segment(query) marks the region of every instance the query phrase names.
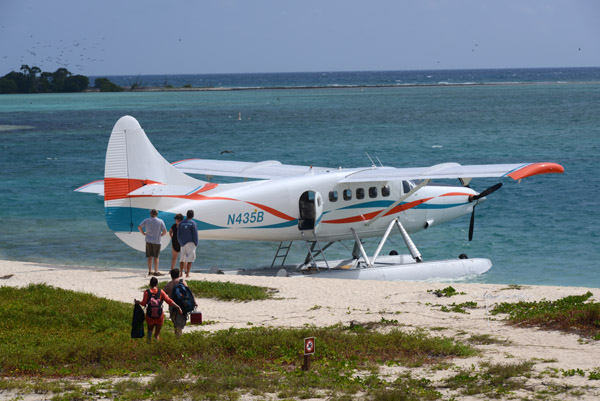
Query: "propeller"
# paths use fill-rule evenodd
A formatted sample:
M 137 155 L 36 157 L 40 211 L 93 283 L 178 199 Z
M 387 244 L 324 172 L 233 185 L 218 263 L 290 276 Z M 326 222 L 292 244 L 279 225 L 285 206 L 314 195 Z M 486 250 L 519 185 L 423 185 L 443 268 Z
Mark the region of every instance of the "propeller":
M 473 195 L 469 197 L 469 202 L 477 201 L 482 198 L 486 197 L 497 190 L 502 186 L 502 183 L 498 183 L 486 189 L 477 195 Z M 468 237 L 469 241 L 472 241 L 473 235 L 475 216 L 475 206 L 479 203 L 476 202 L 473 207 L 471 216 L 470 221 Z

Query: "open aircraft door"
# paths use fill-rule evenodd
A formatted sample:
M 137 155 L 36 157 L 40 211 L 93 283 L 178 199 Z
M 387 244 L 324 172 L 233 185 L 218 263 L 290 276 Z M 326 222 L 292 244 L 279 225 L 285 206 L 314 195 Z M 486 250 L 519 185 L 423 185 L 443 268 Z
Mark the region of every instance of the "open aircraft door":
M 319 192 L 311 191 L 306 191 L 300 196 L 299 203 L 299 216 L 298 229 L 302 231 L 309 230 L 316 232 L 317 226 L 321 219 L 323 211 L 323 200 L 321 195 Z

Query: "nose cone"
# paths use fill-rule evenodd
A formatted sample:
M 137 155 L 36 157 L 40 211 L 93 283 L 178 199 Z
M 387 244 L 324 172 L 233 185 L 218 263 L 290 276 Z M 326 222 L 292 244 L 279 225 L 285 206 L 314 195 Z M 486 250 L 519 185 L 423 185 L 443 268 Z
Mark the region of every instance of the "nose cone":
M 478 198 L 477 201 L 478 203 L 482 203 L 486 201 L 487 199 L 487 197 L 483 196 L 485 197 Z

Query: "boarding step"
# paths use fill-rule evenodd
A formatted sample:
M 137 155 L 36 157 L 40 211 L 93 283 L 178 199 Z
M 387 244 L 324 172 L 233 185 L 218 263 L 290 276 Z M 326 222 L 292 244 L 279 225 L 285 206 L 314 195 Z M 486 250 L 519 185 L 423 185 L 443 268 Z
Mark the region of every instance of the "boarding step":
M 292 245 L 292 241 L 288 241 L 290 242 L 286 244 L 284 242 L 280 242 L 280 243 L 275 256 L 271 265 L 271 267 L 275 267 L 275 266 L 277 259 L 282 259 L 280 265 L 279 263 L 279 267 L 284 265 Z

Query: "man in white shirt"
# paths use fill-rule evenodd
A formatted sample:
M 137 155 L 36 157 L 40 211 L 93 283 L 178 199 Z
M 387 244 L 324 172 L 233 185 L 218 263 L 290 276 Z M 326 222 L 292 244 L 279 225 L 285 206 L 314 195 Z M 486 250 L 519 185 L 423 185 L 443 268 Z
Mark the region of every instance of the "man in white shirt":
M 157 217 L 158 213 L 156 209 L 152 209 L 150 212 L 150 217 L 141 222 L 137 229 L 145 236 L 146 246 L 146 254 L 148 266 L 148 275 L 160 276 L 162 274 L 158 272 L 159 257 L 161 246 L 161 237 L 167 234 L 166 227 L 163 220 Z M 154 273 L 152 273 L 152 264 L 154 260 Z

